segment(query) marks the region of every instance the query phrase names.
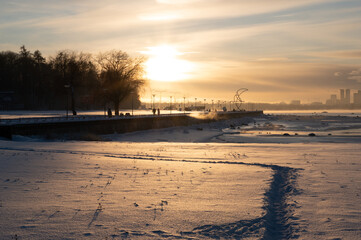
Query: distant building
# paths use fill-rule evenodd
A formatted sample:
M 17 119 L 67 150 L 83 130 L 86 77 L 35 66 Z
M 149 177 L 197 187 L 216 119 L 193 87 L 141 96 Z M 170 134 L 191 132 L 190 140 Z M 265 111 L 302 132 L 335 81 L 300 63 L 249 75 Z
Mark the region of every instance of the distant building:
M 301 101 L 299 100 L 292 100 L 290 104 L 293 105 L 300 105 L 301 103 Z
M 351 103 L 350 94 L 350 89 L 346 89 L 345 103 L 344 101 L 345 104 L 350 104 Z
M 345 90 L 344 89 L 340 89 L 340 102 L 342 105 L 345 101 Z
M 361 106 L 361 90 L 357 90 L 359 91 L 356 93 L 354 93 L 354 104 L 360 104 Z
M 336 94 L 333 94 L 329 97 L 331 98 L 327 100 L 326 103 L 328 105 L 336 105 L 338 102 Z
M 345 105 L 345 104 L 347 105 L 351 103 L 351 100 L 350 89 L 340 89 L 340 98 L 339 103 Z

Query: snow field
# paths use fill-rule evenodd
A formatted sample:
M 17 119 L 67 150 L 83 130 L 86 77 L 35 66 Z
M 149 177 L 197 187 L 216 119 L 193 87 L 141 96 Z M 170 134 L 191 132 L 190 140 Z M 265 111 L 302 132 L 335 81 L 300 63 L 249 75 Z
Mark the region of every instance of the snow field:
M 16 235 L 21 239 L 79 239 L 83 238 L 100 239 L 130 236 L 134 238 L 162 238 L 167 236 L 187 238 L 200 237 L 192 232 L 193 228 L 205 225 L 218 225 L 241 220 L 250 220 L 261 217 L 264 213 L 263 206 L 264 193 L 273 171 L 257 166 L 206 163 L 215 159 L 207 157 L 207 152 L 200 146 L 192 150 L 193 154 L 188 153 L 177 145 L 171 144 L 176 151 L 171 151 L 163 144 L 144 144 L 94 143 L 81 142 L 48 144 L 43 142 L 34 143 L 2 142 L 1 159 L 0 199 L 2 204 L 0 211 L 2 217 L 0 221 L 1 238 L 10 239 Z M 250 234 L 250 238 L 262 236 L 262 228 Z M 182 159 L 192 154 L 193 159 Z M 106 152 L 113 149 L 113 155 Z
M 197 239 L 201 238 L 260 239 L 361 239 L 361 186 L 361 123 L 359 117 L 325 116 L 289 116 L 270 116 L 260 119 L 233 120 L 189 127 L 182 127 L 102 136 L 107 142 L 83 142 L 79 141 L 51 142 L 25 137 L 15 137 L 16 141 L 0 141 L 0 238 L 11 239 L 17 234 L 18 239 L 118 239 L 129 237 L 133 239 Z M 312 131 L 317 136 L 308 136 Z

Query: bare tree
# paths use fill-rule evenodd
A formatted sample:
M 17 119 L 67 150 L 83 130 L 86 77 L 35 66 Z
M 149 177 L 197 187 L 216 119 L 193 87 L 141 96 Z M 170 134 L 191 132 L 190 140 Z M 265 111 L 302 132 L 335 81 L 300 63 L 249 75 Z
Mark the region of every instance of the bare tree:
M 102 85 L 106 98 L 113 103 L 115 110 L 115 115 L 119 115 L 119 107 L 121 102 L 127 97 L 131 94 L 137 94 L 140 88 L 145 82 L 143 78 L 143 66 L 144 58 L 132 58 L 126 53 L 122 51 L 118 50 L 113 50 L 107 52 L 98 54 L 97 61 L 100 67 L 100 78 L 102 82 Z
M 85 80 L 92 80 L 91 74 L 95 77 L 96 72 L 95 67 L 91 61 L 91 54 L 78 53 L 70 51 L 60 51 L 55 57 L 50 59 L 50 63 L 52 67 L 52 69 L 56 71 L 63 85 L 67 87 L 70 92 L 71 102 L 71 108 L 74 116 L 76 113 L 75 108 L 76 104 L 75 91 L 81 91 L 81 88 L 86 85 Z

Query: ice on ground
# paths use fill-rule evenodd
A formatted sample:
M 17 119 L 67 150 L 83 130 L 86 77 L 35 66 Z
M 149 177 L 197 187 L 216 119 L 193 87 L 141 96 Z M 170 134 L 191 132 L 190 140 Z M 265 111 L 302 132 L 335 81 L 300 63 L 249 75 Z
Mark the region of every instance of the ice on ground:
M 269 115 L 264 115 L 264 117 L 252 119 L 252 118 L 233 119 L 209 124 L 203 124 L 187 127 L 177 127 L 144 131 L 122 134 L 105 135 L 103 139 L 108 140 L 124 142 L 202 142 L 255 143 L 311 143 L 315 142 L 336 143 L 361 143 L 361 118 L 357 117 L 310 115 L 312 116 L 283 115 L 279 116 Z
M 223 129 L 223 133 L 215 137 L 212 141 L 223 142 L 252 143 L 311 143 L 315 142 L 336 143 L 361 143 L 361 119 L 357 116 L 353 117 L 335 116 L 328 116 L 316 115 L 308 116 L 286 115 L 279 116 L 267 115 L 263 118 L 257 118 L 251 123 L 247 125 L 235 125 L 238 127 L 230 127 Z

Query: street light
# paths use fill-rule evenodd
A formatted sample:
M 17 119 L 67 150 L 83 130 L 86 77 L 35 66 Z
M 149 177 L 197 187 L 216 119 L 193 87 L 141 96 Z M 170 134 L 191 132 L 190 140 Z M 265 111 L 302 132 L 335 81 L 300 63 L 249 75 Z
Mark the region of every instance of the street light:
M 185 113 L 185 101 L 186 97 L 182 97 L 184 98 L 184 105 L 183 107 L 184 111 L 184 115 Z
M 159 101 L 159 105 L 158 107 L 159 111 L 162 107 L 160 106 L 162 106 L 161 99 L 162 101 L 161 97 L 161 93 L 160 92 Z
M 68 113 L 69 99 L 69 95 L 68 97 L 69 93 L 69 90 L 70 86 L 71 85 L 67 84 L 63 86 L 67 89 L 66 97 L 67 101 L 66 102 L 66 119 L 68 119 Z
M 170 96 L 170 115 L 172 111 L 172 96 Z
M 153 94 L 152 97 L 152 109 L 156 108 L 154 106 L 155 97 L 155 94 Z
M 103 95 L 104 107 L 104 115 L 106 118 L 106 103 L 107 105 L 106 97 L 105 97 L 107 93 L 108 89 L 104 88 L 101 90 L 103 91 Z
M 132 116 L 134 116 L 134 92 L 131 93 L 132 99 Z

